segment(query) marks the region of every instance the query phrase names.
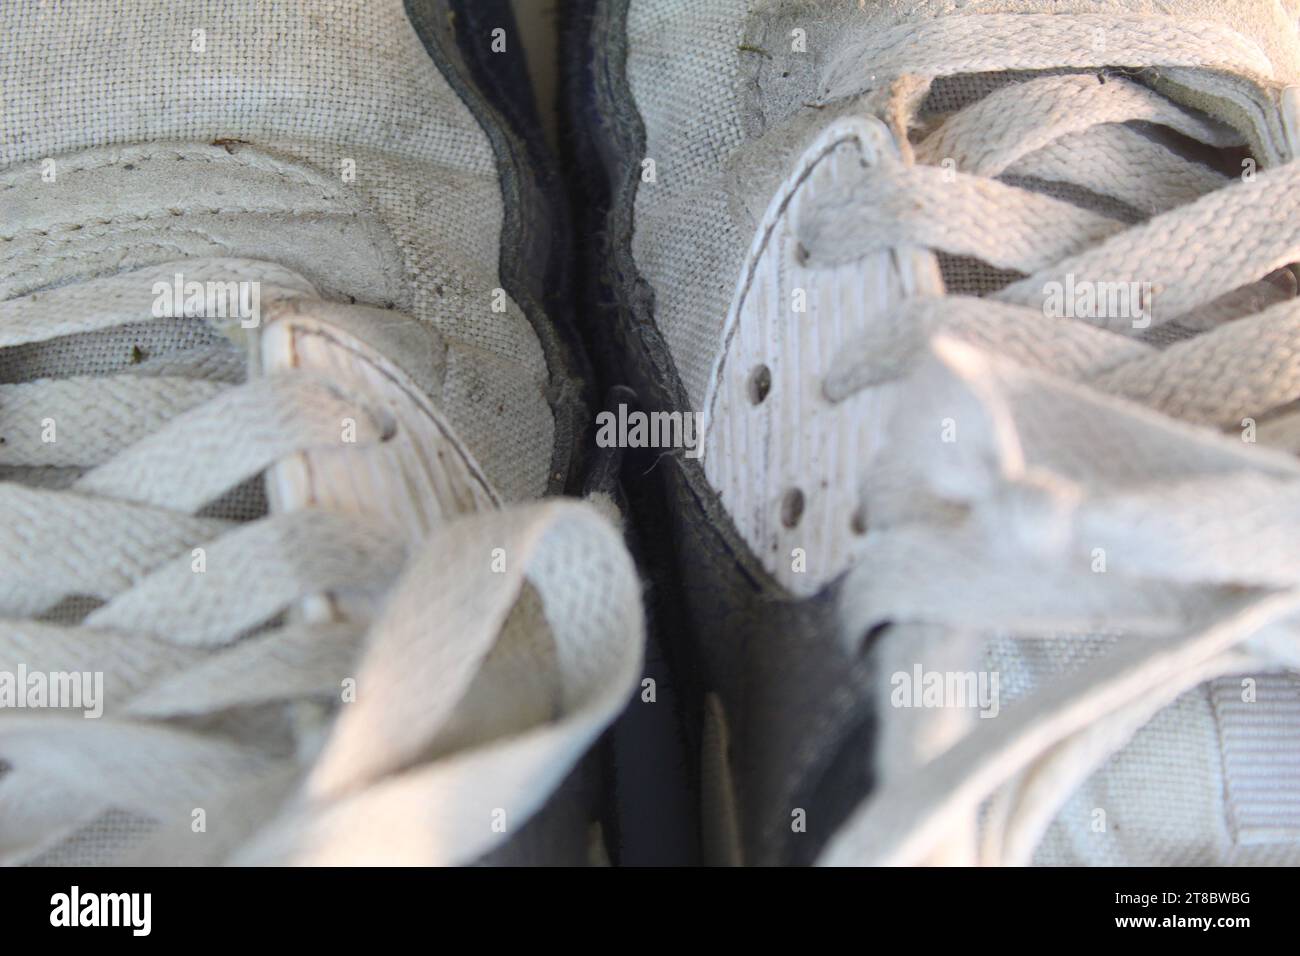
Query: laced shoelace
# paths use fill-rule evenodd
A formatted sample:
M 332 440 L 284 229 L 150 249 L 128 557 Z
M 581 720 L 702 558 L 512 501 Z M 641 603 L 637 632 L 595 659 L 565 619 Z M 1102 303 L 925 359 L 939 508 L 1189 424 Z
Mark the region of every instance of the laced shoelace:
M 1163 706 L 1202 681 L 1251 666 L 1300 666 L 1293 616 L 1300 602 L 1300 550 L 1291 531 L 1300 515 L 1300 420 L 1292 405 L 1300 396 L 1300 304 L 1283 269 L 1300 258 L 1300 161 L 1231 179 L 1132 123 L 1161 127 L 1216 150 L 1243 145 L 1237 134 L 1138 83 L 1140 69 L 1208 71 L 1273 88 L 1270 64 L 1251 42 L 1220 26 L 1155 17 L 1044 15 L 952 16 L 857 38 L 828 65 L 826 102 L 857 94 L 867 85 L 895 82 L 906 123 L 935 77 L 1010 71 L 1069 70 L 1010 83 L 903 144 L 904 162 L 882 163 L 808 201 L 796 227 L 809 269 L 830 266 L 903 245 L 972 258 L 1022 276 L 985 297 L 957 294 L 902 303 L 871 334 L 842 351 L 821 386 L 832 403 L 886 383 L 897 391 L 887 453 L 865 469 L 860 498 L 874 530 L 844 589 L 844 630 L 855 639 L 885 621 L 896 626 L 884 639 L 902 642 L 939 628 L 942 659 L 970 659 L 970 635 L 1123 634 L 1114 652 L 1039 691 L 994 721 L 978 721 L 933 759 L 884 783 L 848 821 L 824 854 L 823 863 L 898 863 L 931 860 L 953 836 L 978 846 L 983 862 L 1026 862 L 1066 793 Z M 1044 311 L 1045 293 L 1079 280 L 1144 291 L 1139 312 L 1068 317 Z M 1083 205 L 1060 198 L 1073 188 L 1094 198 Z M 957 440 L 943 443 L 938 423 L 949 420 Z
M 0 513 L 0 667 L 12 673 L 103 674 L 103 717 L 35 710 L 0 712 L 0 860 L 30 859 L 108 813 L 128 814 L 157 826 L 137 858 L 165 863 L 224 861 L 237 852 L 256 862 L 466 863 L 492 848 L 540 806 L 620 705 L 640 666 L 635 576 L 613 530 L 576 505 L 556 503 L 463 519 L 411 554 L 394 528 L 309 507 L 240 522 L 210 516 L 212 506 L 281 459 L 317 448 L 339 448 L 341 422 L 355 423 L 350 446 L 359 450 L 392 437 L 394 422 L 380 405 L 301 370 L 231 382 L 230 345 L 222 340 L 116 373 L 0 384 Z M 541 596 L 556 663 L 552 710 L 528 731 L 504 725 L 486 738 L 460 714 L 492 659 L 507 619 L 529 587 Z M 74 286 L 0 303 L 0 348 L 19 348 L 71 335 L 107 331 L 137 318 L 140 310 L 85 299 Z M 378 621 L 309 619 L 298 611 L 309 596 L 359 590 L 389 595 Z M 263 263 L 184 262 L 190 277 L 255 270 L 268 298 L 311 296 L 295 275 Z M 608 594 L 586 604 L 572 592 L 572 566 L 599 560 Z M 355 679 L 358 695 L 335 722 L 343 679 Z M 195 808 L 203 808 L 212 828 L 197 839 L 190 826 Z M 490 548 L 502 548 L 509 565 L 499 574 L 489 567 Z M 94 605 L 83 617 L 68 624 L 67 602 Z M 509 828 L 492 827 L 492 808 L 510 808 Z

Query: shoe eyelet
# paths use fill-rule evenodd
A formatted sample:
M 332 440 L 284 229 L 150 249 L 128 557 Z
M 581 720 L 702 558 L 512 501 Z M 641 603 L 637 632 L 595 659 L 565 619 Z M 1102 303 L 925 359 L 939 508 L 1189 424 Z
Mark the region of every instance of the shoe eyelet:
M 748 378 L 747 390 L 751 403 L 756 406 L 761 404 L 765 400 L 771 389 L 772 379 L 769 367 L 764 364 L 760 364 L 753 369 Z
M 787 491 L 784 495 L 781 502 L 781 522 L 788 529 L 793 529 L 797 527 L 803 515 L 805 504 L 805 497 L 802 491 L 796 487 Z

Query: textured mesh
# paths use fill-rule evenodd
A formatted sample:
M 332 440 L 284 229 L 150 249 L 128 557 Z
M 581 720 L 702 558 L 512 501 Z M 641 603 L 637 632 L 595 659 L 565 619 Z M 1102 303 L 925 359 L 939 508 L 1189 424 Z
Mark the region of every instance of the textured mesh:
M 948 76 L 935 78 L 920 109 L 919 122 L 923 125 L 930 125 L 943 116 L 954 113 L 975 103 L 1001 88 L 1041 76 L 1066 75 L 1077 73 L 1095 73 L 1100 71 L 1049 70 L 1045 71 L 1009 71 Z
M 967 256 L 955 256 L 947 253 L 939 252 L 937 256 L 945 286 L 951 293 L 966 295 L 985 295 L 996 291 L 1024 277 L 1022 274 L 1008 270 L 1000 270 L 978 260 Z
M 1208 865 L 1224 861 L 1229 843 L 1221 791 L 1209 782 L 1223 780 L 1223 769 L 1213 734 L 1197 733 L 1194 728 L 1212 726 L 1214 720 L 1204 686 L 1184 694 L 1141 729 L 1124 749 L 1112 757 L 1069 798 L 1047 832 L 1033 859 L 1040 865 Z
M 259 476 L 234 488 L 196 513 L 201 517 L 237 521 L 250 521 L 265 515 L 268 511 L 268 505 L 263 478 Z
M 633 249 L 641 271 L 655 281 L 657 318 L 691 398 L 701 401 L 741 261 L 750 239 L 734 223 L 722 167 L 744 141 L 740 87 L 744 16 L 752 4 L 745 0 L 674 0 L 670 2 L 633 2 L 628 14 L 628 76 L 647 129 L 646 155 L 656 163 L 656 182 L 639 186 Z
M 1242 703 L 1242 678 L 1221 678 L 1186 693 L 1139 730 L 1125 748 L 1107 760 L 1066 800 L 1034 854 L 1038 865 L 1216 865 L 1224 863 L 1278 863 L 1294 861 L 1294 839 L 1300 819 L 1300 759 L 1292 756 L 1300 730 L 1300 678 L 1293 674 L 1265 674 L 1250 678 L 1258 699 Z M 1111 651 L 1120 638 L 1114 635 L 1064 635 L 1043 639 L 999 638 L 990 643 L 981 666 L 1000 675 L 1000 705 L 1010 707 L 1052 679 L 1069 675 Z
M 155 824 L 148 819 L 118 811 L 108 811 L 44 854 L 30 861 L 29 866 L 87 866 L 108 865 L 120 859 L 122 852 L 138 844 L 155 829 Z
M 28 381 L 39 378 L 64 378 L 74 376 L 108 375 L 145 368 L 167 357 L 192 350 L 226 354 L 232 358 L 235 367 L 242 368 L 244 360 L 228 341 L 205 322 L 188 319 L 158 319 L 118 326 L 104 331 L 70 335 L 44 341 L 0 349 L 0 382 L 9 383 Z
M 80 622 L 90 613 L 103 605 L 103 600 L 94 597 L 81 595 L 67 597 L 41 615 L 40 619 L 48 622 L 62 624 L 74 624 Z
M 63 489 L 68 487 L 82 475 L 84 469 L 68 466 L 0 466 L 0 481 L 11 481 L 34 487 L 53 489 Z
M 1169 322 L 1155 327 L 1140 336 L 1142 341 L 1159 348 L 1164 348 L 1197 335 L 1199 331 L 1177 322 Z

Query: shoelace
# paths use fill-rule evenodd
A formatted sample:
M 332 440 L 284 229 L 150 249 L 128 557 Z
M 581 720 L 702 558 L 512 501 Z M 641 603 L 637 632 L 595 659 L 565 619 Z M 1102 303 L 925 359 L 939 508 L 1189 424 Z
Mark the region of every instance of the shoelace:
M 383 409 L 310 373 L 273 374 L 230 385 L 222 348 L 205 346 L 121 373 L 0 385 L 0 465 L 12 475 L 39 466 L 54 487 L 0 481 L 0 669 L 47 674 L 103 673 L 103 718 L 28 710 L 0 713 L 0 859 L 25 860 L 109 812 L 153 821 L 161 827 L 136 853 L 154 862 L 221 862 L 237 852 L 256 862 L 468 863 L 511 835 L 556 786 L 620 706 L 640 666 L 635 576 L 614 532 L 586 510 L 559 502 L 462 519 L 411 556 L 390 527 L 314 508 L 239 523 L 205 516 L 204 509 L 282 458 L 317 447 L 339 447 L 341 422 L 355 422 L 354 448 L 389 439 L 394 425 Z M 487 737 L 462 715 L 494 655 L 531 653 L 528 648 L 496 649 L 509 616 L 529 588 L 539 596 L 554 651 L 552 709 L 524 733 L 505 725 Z M 66 311 L 75 288 L 0 303 L 0 349 L 112 328 L 137 319 L 139 311 L 107 304 Z M 378 621 L 307 620 L 296 611 L 308 596 L 357 589 L 389 592 Z M 243 267 L 261 270 L 265 296 L 304 296 L 303 283 L 275 266 L 226 262 L 217 274 Z M 74 625 L 41 619 L 63 601 L 89 598 L 99 604 Z M 603 572 L 599 600 L 573 586 L 573 567 L 595 559 Z M 334 723 L 343 677 L 356 680 L 357 694 Z M 199 807 L 210 829 L 196 837 L 190 823 Z M 508 557 L 501 574 L 489 567 L 492 547 Z M 202 277 L 213 263 L 191 262 L 186 274 Z
M 881 165 L 807 203 L 797 230 L 810 268 L 906 244 L 969 257 L 1025 276 L 984 298 L 954 295 L 905 303 L 871 335 L 842 352 L 822 387 L 831 402 L 888 382 L 898 389 L 887 456 L 869 464 L 861 489 L 872 537 L 844 589 L 846 633 L 856 639 L 884 621 L 896 625 L 885 641 L 925 640 L 937 626 L 939 659 L 972 660 L 971 635 L 1120 632 L 1115 652 L 1031 696 L 994 721 L 978 721 L 935 759 L 882 784 L 830 843 L 822 862 L 901 863 L 933 859 L 947 840 L 977 842 L 983 862 L 1026 862 L 1066 793 L 1163 706 L 1206 679 L 1251 667 L 1300 665 L 1292 617 L 1300 604 L 1300 552 L 1290 531 L 1300 509 L 1300 419 L 1289 405 L 1300 397 L 1300 303 L 1266 278 L 1300 258 L 1300 161 L 1233 181 L 1125 123 L 1153 123 L 1217 149 L 1240 144 L 1234 134 L 1119 74 L 1049 74 L 1010 84 L 943 121 L 910 148 L 917 164 Z M 826 71 L 826 100 L 854 95 L 873 82 L 896 82 L 906 122 L 934 77 L 1015 70 L 1200 69 L 1267 82 L 1270 64 L 1250 42 L 1223 27 L 1150 17 L 974 14 L 901 27 L 847 46 Z M 1081 280 L 1146 291 L 1137 328 L 1132 314 L 1071 317 L 1044 314 L 1046 291 Z M 1056 193 L 1075 186 L 1151 218 L 1138 224 L 1043 194 L 1044 182 Z M 1163 350 L 1151 343 L 1162 328 L 1179 340 Z M 955 442 L 939 438 L 944 419 L 958 429 Z

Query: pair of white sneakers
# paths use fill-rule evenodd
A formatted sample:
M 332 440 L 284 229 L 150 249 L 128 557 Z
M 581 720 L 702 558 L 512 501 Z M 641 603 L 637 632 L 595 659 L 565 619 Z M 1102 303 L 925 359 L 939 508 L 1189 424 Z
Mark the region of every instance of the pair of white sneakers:
M 565 132 L 588 253 L 583 283 L 571 289 L 559 197 L 505 54 L 518 40 L 500 3 L 71 4 L 50 1 L 5 11 L 0 63 L 3 588 L 0 660 L 15 694 L 0 714 L 0 850 L 5 862 L 571 863 L 588 852 L 583 756 L 626 704 L 656 706 L 643 681 L 641 587 L 609 502 L 535 501 L 586 487 L 591 398 L 564 314 L 577 304 L 603 380 L 632 384 L 645 411 L 699 415 L 698 447 L 671 449 L 653 475 L 663 500 L 640 534 L 673 537 L 676 581 L 695 636 L 668 635 L 704 675 L 696 738 L 707 861 L 718 863 L 1286 863 L 1300 852 L 1300 703 L 1296 526 L 1300 513 L 1295 200 L 1300 10 L 1285 2 L 583 0 L 567 12 Z

